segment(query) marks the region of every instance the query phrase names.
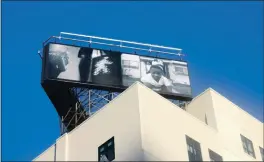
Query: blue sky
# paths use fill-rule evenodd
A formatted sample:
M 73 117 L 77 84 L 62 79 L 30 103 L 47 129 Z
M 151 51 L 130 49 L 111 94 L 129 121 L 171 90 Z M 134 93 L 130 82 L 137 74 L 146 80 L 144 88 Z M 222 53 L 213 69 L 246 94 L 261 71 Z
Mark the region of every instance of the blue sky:
M 194 96 L 211 87 L 263 122 L 263 2 L 174 2 L 60 2 L 2 2 L 2 156 L 3 160 L 31 160 L 55 142 L 59 135 L 59 121 L 56 111 L 40 85 L 41 61 L 36 52 L 41 48 L 42 42 L 52 35 L 58 35 L 61 31 L 107 37 L 177 47 L 182 48 L 184 53 L 188 54 L 186 58 L 189 63 L 189 69 Z

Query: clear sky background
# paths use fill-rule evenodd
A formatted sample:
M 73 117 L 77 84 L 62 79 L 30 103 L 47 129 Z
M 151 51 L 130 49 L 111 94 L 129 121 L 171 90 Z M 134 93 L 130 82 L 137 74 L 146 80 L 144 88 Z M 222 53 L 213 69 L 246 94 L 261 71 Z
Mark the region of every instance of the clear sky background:
M 44 40 L 53 35 L 58 35 L 61 31 L 107 37 L 176 47 L 182 48 L 184 53 L 188 54 L 186 58 L 189 63 L 189 69 L 194 96 L 211 87 L 263 122 L 263 2 L 174 2 L 60 2 L 2 2 L 2 160 L 31 160 L 53 144 L 59 136 L 59 121 L 56 111 L 40 85 L 41 61 L 37 53 L 41 47 Z

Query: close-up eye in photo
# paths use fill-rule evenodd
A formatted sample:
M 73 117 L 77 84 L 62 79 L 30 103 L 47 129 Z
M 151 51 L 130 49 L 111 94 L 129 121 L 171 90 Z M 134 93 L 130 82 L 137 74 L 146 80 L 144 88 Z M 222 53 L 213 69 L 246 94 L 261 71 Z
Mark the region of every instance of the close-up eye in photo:
M 264 117 L 263 42 L 264 2 L 260 1 L 118 1 L 41 1 L 37 3 L 33 1 L 16 1 L 2 0 L 1 5 L 1 138 L 1 161 L 31 161 L 36 162 L 50 161 L 54 162 L 69 161 L 96 161 L 100 162 L 123 161 L 258 161 L 264 161 Z

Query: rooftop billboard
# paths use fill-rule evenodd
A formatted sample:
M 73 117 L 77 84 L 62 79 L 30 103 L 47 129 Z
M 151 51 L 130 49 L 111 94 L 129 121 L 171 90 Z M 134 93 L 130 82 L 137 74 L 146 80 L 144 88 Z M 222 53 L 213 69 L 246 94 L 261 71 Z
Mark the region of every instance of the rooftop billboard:
M 61 81 L 67 81 L 77 83 L 83 83 L 89 86 L 90 85 L 108 88 L 109 87 L 113 87 L 117 89 L 123 90 L 134 83 L 135 81 L 139 81 L 154 91 L 165 96 L 192 98 L 187 62 L 150 57 L 114 51 L 97 49 L 85 47 L 72 46 L 61 44 L 49 43 L 45 49 L 45 70 L 44 79 L 49 79 Z

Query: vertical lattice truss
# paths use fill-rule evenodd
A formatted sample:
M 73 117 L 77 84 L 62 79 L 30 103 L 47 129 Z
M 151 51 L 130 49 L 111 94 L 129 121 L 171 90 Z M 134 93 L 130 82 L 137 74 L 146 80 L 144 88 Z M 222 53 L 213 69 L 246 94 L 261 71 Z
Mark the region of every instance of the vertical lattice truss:
M 76 88 L 76 87 L 71 89 L 71 90 L 76 98 L 77 97 L 85 112 L 90 116 L 92 115 L 101 108 L 108 103 L 120 93 L 107 91 L 91 89 L 83 88 Z
M 76 98 L 78 98 L 78 102 L 73 106 L 69 108 L 69 110 L 66 115 L 62 118 L 61 133 L 69 132 L 70 131 L 80 124 L 85 120 L 91 116 L 96 112 L 99 110 L 117 96 L 120 93 L 107 91 L 84 88 L 82 88 L 75 87 L 69 89 L 72 95 Z

